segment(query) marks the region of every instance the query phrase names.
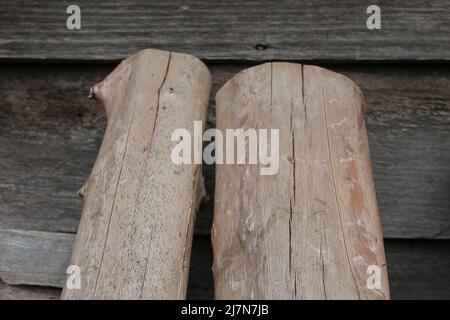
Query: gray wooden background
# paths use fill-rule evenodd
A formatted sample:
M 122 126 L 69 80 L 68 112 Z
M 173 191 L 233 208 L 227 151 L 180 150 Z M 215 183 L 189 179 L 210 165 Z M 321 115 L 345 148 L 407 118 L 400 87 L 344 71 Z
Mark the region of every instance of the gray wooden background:
M 9 299 L 33 298 L 58 299 L 83 204 L 77 193 L 90 171 L 100 145 L 105 125 L 103 110 L 97 102 L 87 99 L 89 88 L 110 73 L 120 60 L 144 48 L 156 48 L 190 53 L 204 59 L 213 74 L 213 87 L 207 121 L 210 127 L 215 126 L 214 94 L 223 83 L 241 69 L 266 61 L 292 61 L 319 65 L 347 75 L 361 87 L 369 105 L 366 120 L 385 243 L 392 299 L 450 299 L 450 1 L 438 0 L 361 1 L 239 0 L 218 2 L 202 0 L 145 1 L 141 0 L 87 1 L 0 1 L 0 298 Z M 212 208 L 210 203 L 198 213 L 192 256 L 188 294 L 189 298 L 213 298 L 210 235 Z M 77 3 L 81 9 L 81 30 L 71 31 L 66 28 L 66 7 Z M 366 9 L 372 3 L 381 7 L 382 30 L 368 30 Z M 214 166 L 205 166 L 206 188 L 212 198 L 214 190 Z

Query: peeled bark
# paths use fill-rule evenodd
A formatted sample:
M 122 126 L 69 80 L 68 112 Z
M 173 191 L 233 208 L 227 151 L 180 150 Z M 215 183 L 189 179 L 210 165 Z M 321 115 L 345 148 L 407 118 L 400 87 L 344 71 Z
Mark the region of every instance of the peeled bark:
M 384 249 L 363 114 L 364 100 L 357 86 L 346 77 L 318 67 L 287 63 L 268 63 L 242 71 L 222 87 L 216 97 L 217 129 L 236 128 L 279 128 L 280 142 L 279 149 L 280 168 L 276 175 L 260 175 L 260 165 L 218 165 L 216 175 L 215 206 L 212 234 L 214 262 L 215 297 L 219 299 L 389 299 L 389 292 Z M 381 289 L 368 289 L 367 284 L 371 264 L 380 268 Z
M 104 138 L 95 164 L 86 185 L 81 191 L 84 195 L 85 203 L 70 264 L 80 267 L 81 289 L 70 289 L 66 286 L 62 294 L 62 299 L 185 299 L 194 217 L 203 188 L 201 165 L 175 165 L 171 160 L 171 133 L 178 128 L 184 128 L 192 132 L 194 121 L 205 121 L 211 83 L 211 76 L 205 65 L 193 56 L 156 50 L 144 50 L 122 62 L 107 78 L 92 89 L 91 94 L 104 104 L 108 122 Z

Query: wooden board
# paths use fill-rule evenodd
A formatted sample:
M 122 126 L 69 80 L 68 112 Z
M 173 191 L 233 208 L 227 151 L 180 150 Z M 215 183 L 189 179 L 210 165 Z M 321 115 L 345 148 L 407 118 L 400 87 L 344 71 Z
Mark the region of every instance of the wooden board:
M 450 284 L 448 280 L 448 270 L 450 270 L 450 241 L 439 240 L 433 241 L 405 240 L 385 240 L 386 257 L 388 266 L 389 279 L 392 299 L 450 299 Z M 42 285 L 61 287 L 65 272 L 65 266 L 70 258 L 71 246 L 76 236 L 58 233 L 39 233 L 16 230 L 0 230 L 0 239 L 7 237 L 15 238 L 14 242 L 0 241 L 0 251 L 7 254 L 0 254 L 0 278 L 6 282 L 5 271 L 6 266 L 16 274 L 9 273 L 9 279 L 15 279 L 15 283 L 36 283 L 37 278 Z M 191 299 L 213 299 L 212 260 L 212 250 L 209 236 L 195 236 L 193 244 L 187 297 Z M 11 294 L 11 290 L 16 290 L 17 286 L 5 288 L 0 285 L 0 299 L 13 298 L 22 299 L 23 293 L 15 293 Z M 54 297 L 53 292 L 49 297 Z M 56 270 L 53 266 L 59 266 Z M 33 273 L 28 272 L 33 269 Z
M 8 285 L 1 281 L 0 282 L 0 300 L 56 300 L 60 298 L 61 290 L 56 288 L 43 287 L 35 286 L 28 286 Z
M 93 66 L 69 65 L 31 65 L 1 65 L 0 89 L 4 97 L 0 102 L 0 202 L 0 227 L 7 228 L 60 232 L 76 232 L 82 207 L 82 200 L 75 194 L 88 176 L 98 151 L 105 126 L 105 119 L 100 104 L 86 98 L 90 87 L 105 77 L 115 67 L 111 65 Z M 450 181 L 450 67 L 416 66 L 340 66 L 326 65 L 333 70 L 345 74 L 356 82 L 363 91 L 369 106 L 366 119 L 370 148 L 384 236 L 390 238 L 450 238 L 450 198 L 448 194 Z M 232 65 L 209 65 L 213 75 L 212 97 L 225 81 L 249 64 Z M 196 233 L 207 234 L 211 226 L 212 208 L 211 204 L 198 213 Z M 214 191 L 214 166 L 203 166 L 207 192 L 212 196 Z M 207 126 L 216 126 L 213 100 L 207 114 Z
M 375 2 L 381 9 L 381 30 L 368 30 L 366 26 L 366 8 L 374 2 L 357 0 L 333 1 L 329 0 L 311 1 L 286 0 L 278 1 L 260 0 L 248 1 L 234 0 L 213 4 L 204 0 L 145 1 L 141 0 L 97 2 L 82 0 L 75 2 L 81 9 L 81 30 L 75 31 L 66 29 L 66 10 L 69 3 L 53 0 L 34 2 L 14 2 L 0 0 L 0 59 L 27 60 L 120 60 L 144 48 L 153 48 L 186 52 L 208 60 L 276 60 L 354 61 L 450 61 L 450 39 L 450 2 L 442 0 L 421 1 L 417 0 L 381 1 Z
M 37 231 L 29 231 L 0 229 L 0 279 L 9 284 L 22 284 L 61 287 L 64 280 L 66 268 L 69 261 L 75 236 L 73 234 L 59 233 L 53 233 Z

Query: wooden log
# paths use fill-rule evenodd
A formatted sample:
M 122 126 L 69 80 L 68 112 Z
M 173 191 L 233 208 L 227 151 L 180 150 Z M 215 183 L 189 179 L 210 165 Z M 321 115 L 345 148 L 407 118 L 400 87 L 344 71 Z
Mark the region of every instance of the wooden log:
M 46 231 L 51 232 L 77 232 L 83 202 L 76 193 L 90 172 L 101 143 L 106 122 L 97 100 L 86 100 L 86 93 L 90 84 L 98 82 L 113 70 L 112 65 L 55 65 L 12 64 L 3 66 L 0 81 L 0 92 L 4 93 L 5 99 L 0 99 L 0 163 L 2 170 L 0 189 L 0 224 L 2 228 Z M 448 196 L 450 169 L 450 90 L 450 66 L 352 66 L 329 66 L 332 70 L 346 75 L 355 81 L 363 91 L 370 107 L 365 116 L 384 237 L 390 238 L 450 239 L 450 200 Z M 237 72 L 250 66 L 246 64 L 208 65 L 213 77 L 211 94 L 215 95 L 216 91 Z M 197 213 L 195 232 L 210 235 L 213 207 L 212 202 Z M 203 166 L 206 190 L 212 198 L 214 191 L 215 165 Z M 215 127 L 215 104 L 212 98 L 207 115 L 207 127 Z
M 205 121 L 211 82 L 211 76 L 205 65 L 193 56 L 154 50 L 144 50 L 122 62 L 107 78 L 92 89 L 92 95 L 101 100 L 105 106 L 108 122 L 104 138 L 96 161 L 85 188 L 85 204 L 70 265 L 79 266 L 81 273 L 81 288 L 69 290 L 66 286 L 62 294 L 62 299 L 156 299 L 163 298 L 172 299 L 185 297 L 194 217 L 203 188 L 201 165 L 174 165 L 171 160 L 171 134 L 177 127 L 193 131 L 193 121 Z
M 256 128 L 279 129 L 279 172 L 274 175 L 260 175 L 261 165 L 217 165 L 216 177 L 215 206 L 212 233 L 214 260 L 215 297 L 219 299 L 389 299 L 389 292 L 382 234 L 375 192 L 362 107 L 365 103 L 360 91 L 354 83 L 342 75 L 314 66 L 286 63 L 268 63 L 242 71 L 220 89 L 216 97 L 217 128 L 222 131 L 229 128 Z M 379 267 L 381 288 L 369 289 L 367 283 L 371 264 Z

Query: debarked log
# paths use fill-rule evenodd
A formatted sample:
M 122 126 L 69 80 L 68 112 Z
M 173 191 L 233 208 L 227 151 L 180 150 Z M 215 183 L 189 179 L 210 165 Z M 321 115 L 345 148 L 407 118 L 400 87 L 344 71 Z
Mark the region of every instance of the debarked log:
M 267 63 L 240 72 L 220 89 L 216 97 L 217 129 L 222 130 L 230 128 L 279 130 L 279 168 L 275 174 L 261 175 L 261 164 L 218 165 L 216 173 L 215 206 L 212 238 L 214 254 L 214 267 L 215 297 L 219 299 L 389 299 L 389 292 L 384 249 L 363 114 L 365 105 L 361 92 L 351 80 L 339 74 L 314 66 L 286 63 Z
M 125 60 L 104 80 L 92 88 L 91 95 L 103 102 L 108 122 L 103 141 L 93 169 L 82 191 L 84 195 L 84 207 L 70 264 L 69 275 L 62 294 L 62 299 L 180 299 L 185 298 L 194 218 L 203 188 L 201 165 L 176 165 L 171 160 L 171 133 L 180 127 L 192 131 L 194 121 L 205 121 L 211 83 L 211 76 L 206 66 L 198 59 L 190 55 L 147 49 Z

